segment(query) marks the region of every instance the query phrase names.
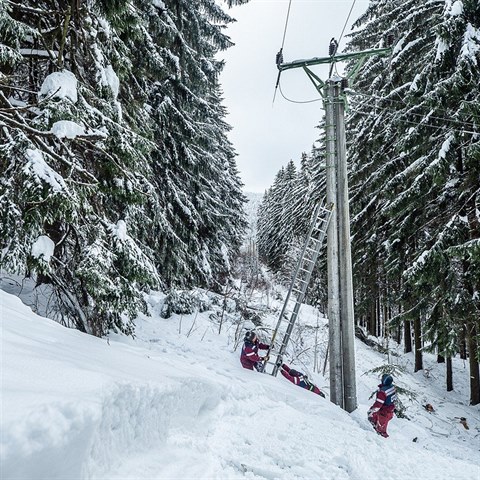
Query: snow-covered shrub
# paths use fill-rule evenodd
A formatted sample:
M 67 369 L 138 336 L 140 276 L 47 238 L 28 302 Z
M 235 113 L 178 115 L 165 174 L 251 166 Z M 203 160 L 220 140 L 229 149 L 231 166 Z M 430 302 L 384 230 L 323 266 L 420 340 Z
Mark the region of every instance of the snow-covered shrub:
M 188 291 L 180 290 L 171 290 L 169 294 L 165 298 L 161 312 L 162 318 L 169 318 L 173 314 L 190 314 L 194 312 L 196 308 L 196 300 L 192 293 Z

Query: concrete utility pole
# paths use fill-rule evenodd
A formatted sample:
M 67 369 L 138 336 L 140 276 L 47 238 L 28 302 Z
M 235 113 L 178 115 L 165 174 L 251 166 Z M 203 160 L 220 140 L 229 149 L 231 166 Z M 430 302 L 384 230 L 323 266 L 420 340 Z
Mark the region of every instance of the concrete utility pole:
M 344 117 L 345 104 L 342 95 L 342 78 L 337 76 L 329 78 L 324 88 L 324 103 L 326 114 L 326 176 L 327 202 L 333 202 L 335 206 L 327 238 L 328 304 L 330 360 L 330 393 L 331 401 L 350 413 L 357 408 L 356 393 L 354 337 L 353 287 L 352 274 L 350 236 L 349 205 Z
M 337 125 L 335 107 L 335 85 L 334 81 L 328 81 L 324 88 L 326 93 L 324 97 L 326 140 L 326 184 L 327 202 L 331 202 L 334 206 L 327 234 L 327 260 L 328 294 L 329 345 L 330 389 L 330 400 L 344 409 L 343 392 L 343 378 L 341 330 L 340 301 L 339 243 L 338 226 L 339 226 L 338 215 L 337 163 L 336 153 L 337 149 Z
M 340 98 L 342 79 L 334 84 L 334 108 L 337 132 L 336 137 L 337 167 L 336 171 L 337 177 L 337 187 L 338 239 L 339 256 L 338 260 L 340 293 L 340 328 L 342 349 L 343 383 L 343 407 L 346 411 L 351 412 L 357 409 L 355 367 L 354 333 L 354 322 L 353 288 L 350 231 L 349 198 L 346 151 L 345 130 L 344 116 L 345 102 Z
M 325 83 L 309 69 L 311 65 L 324 64 L 353 59 L 360 59 L 350 76 L 355 77 L 365 59 L 371 55 L 386 55 L 391 53 L 391 47 L 354 53 L 336 55 L 284 63 L 281 53 L 277 56 L 277 66 L 279 70 L 279 79 L 281 71 L 302 67 L 324 100 L 326 139 L 326 180 L 327 202 L 335 204 L 327 234 L 328 307 L 329 331 L 330 399 L 349 413 L 357 408 L 355 366 L 353 288 L 350 231 L 349 202 L 344 114 L 345 110 L 344 78 L 332 75 Z

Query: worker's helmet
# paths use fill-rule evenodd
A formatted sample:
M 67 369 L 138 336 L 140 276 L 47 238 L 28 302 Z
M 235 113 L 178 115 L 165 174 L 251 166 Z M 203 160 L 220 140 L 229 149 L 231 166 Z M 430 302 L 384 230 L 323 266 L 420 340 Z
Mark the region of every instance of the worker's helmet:
M 381 378 L 381 381 L 383 385 L 388 386 L 392 384 L 393 382 L 393 377 L 389 374 L 383 374 Z
M 257 336 L 255 331 L 247 331 L 245 335 L 244 341 L 254 343 L 257 341 Z

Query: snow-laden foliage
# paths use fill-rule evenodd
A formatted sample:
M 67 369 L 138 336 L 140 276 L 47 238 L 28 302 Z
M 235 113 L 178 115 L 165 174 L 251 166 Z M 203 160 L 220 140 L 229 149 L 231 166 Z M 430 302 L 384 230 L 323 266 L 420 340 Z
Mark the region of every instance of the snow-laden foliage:
M 472 402 L 480 403 L 478 379 L 478 314 L 480 307 L 478 299 L 480 260 L 477 244 L 480 237 L 478 207 L 480 200 L 478 191 L 480 126 L 478 120 L 480 105 L 478 82 L 480 71 L 478 62 L 480 17 L 479 2 L 448 2 L 431 0 L 423 3 L 382 1 L 372 2 L 366 14 L 359 19 L 349 44 L 351 51 L 381 45 L 386 35 L 393 34 L 396 40 L 391 57 L 371 57 L 361 71 L 354 89 L 357 93 L 352 102 L 352 114 L 349 118 L 351 163 L 354 254 L 358 312 L 365 318 L 385 307 L 389 312 L 384 320 L 393 315 L 396 320 L 414 321 L 415 328 L 423 328 L 423 340 L 447 358 L 459 352 L 462 338 L 467 338 L 472 376 Z
M 56 2 L 46 0 L 31 2 L 0 2 L 0 188 L 1 269 L 33 275 L 39 284 L 50 283 L 56 291 L 62 317 L 83 330 L 102 336 L 110 327 L 133 332 L 132 320 L 138 311 L 145 311 L 144 292 L 153 287 L 160 288 L 170 285 L 219 285 L 230 272 L 232 259 L 240 244 L 244 225 L 242 209 L 244 201 L 232 146 L 226 137 L 228 131 L 218 78 L 223 64 L 214 55 L 231 44 L 221 30 L 232 20 L 214 1 L 78 1 L 63 7 Z M 32 255 L 32 244 L 47 236 L 54 245 L 52 256 Z

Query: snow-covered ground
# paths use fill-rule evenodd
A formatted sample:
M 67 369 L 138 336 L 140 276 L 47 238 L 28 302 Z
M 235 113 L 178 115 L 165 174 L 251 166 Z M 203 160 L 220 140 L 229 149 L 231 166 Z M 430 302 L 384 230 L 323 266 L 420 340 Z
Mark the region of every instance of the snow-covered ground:
M 277 378 L 241 369 L 235 323 L 226 322 L 220 335 L 208 312 L 162 319 L 159 314 L 163 300 L 162 294 L 149 296 L 152 316 L 139 318 L 136 339 L 112 335 L 108 340 L 95 338 L 67 328 L 35 314 L 16 297 L 0 291 L 1 343 L 1 479 L 55 480 L 92 479 L 116 480 L 159 479 L 341 480 L 346 479 L 369 480 L 373 479 L 476 480 L 480 478 L 480 408 L 468 406 L 468 368 L 461 359 L 454 362 L 455 391 L 447 393 L 443 387 L 443 367 L 436 364 L 432 355 L 424 358 L 429 375 L 407 373 L 396 379 L 396 384 L 417 393 L 416 401 L 404 400 L 410 420 L 395 418 L 390 423 L 388 440 L 375 435 L 366 419 L 366 412 L 372 401 L 368 398 L 378 383 L 374 374 L 364 372 L 387 362 L 385 356 L 369 349 L 359 341 L 356 345 L 358 409 L 350 415 L 328 402 L 328 379 L 310 371 L 311 377 L 327 394 L 325 399 L 293 385 L 281 376 Z M 305 307 L 300 320 L 305 325 L 316 324 L 318 318 L 313 309 Z M 411 355 L 401 355 L 394 361 L 413 372 Z M 326 328 L 318 328 L 317 345 L 325 341 Z M 430 414 L 421 406 L 426 403 L 432 404 L 436 411 Z M 465 428 L 456 417 L 466 417 L 469 429 Z

